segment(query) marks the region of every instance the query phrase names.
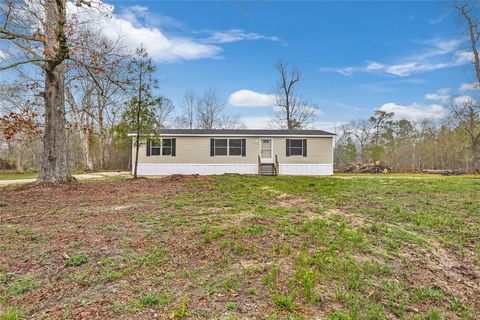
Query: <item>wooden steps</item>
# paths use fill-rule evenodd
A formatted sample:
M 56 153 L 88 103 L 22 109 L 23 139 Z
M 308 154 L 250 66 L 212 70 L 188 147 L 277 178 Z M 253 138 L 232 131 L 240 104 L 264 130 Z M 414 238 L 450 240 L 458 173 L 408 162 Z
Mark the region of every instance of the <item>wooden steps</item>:
M 277 171 L 274 163 L 262 163 L 260 169 L 260 174 L 263 176 L 273 176 L 277 175 Z

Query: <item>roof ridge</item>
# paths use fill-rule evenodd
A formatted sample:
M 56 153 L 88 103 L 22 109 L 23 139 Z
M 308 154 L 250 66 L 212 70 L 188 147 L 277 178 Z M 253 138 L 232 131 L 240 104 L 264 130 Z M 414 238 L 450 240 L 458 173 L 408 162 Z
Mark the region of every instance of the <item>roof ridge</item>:
M 281 134 L 290 135 L 310 135 L 335 136 L 336 134 L 322 130 L 316 129 L 184 129 L 162 128 L 154 131 L 159 134 L 163 133 L 174 134 L 176 133 L 181 134 L 216 134 L 220 133 L 225 134 L 257 134 L 261 135 L 268 134 L 277 135 Z

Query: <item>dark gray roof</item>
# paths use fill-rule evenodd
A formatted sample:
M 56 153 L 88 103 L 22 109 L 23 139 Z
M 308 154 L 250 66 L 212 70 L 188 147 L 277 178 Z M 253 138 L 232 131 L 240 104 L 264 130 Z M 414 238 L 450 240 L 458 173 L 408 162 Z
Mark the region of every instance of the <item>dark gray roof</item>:
M 304 135 L 313 136 L 317 135 L 320 136 L 334 136 L 336 134 L 321 130 L 288 130 L 252 129 L 157 129 L 156 133 L 160 134 L 179 135 L 248 135 L 271 136 L 293 136 L 297 135 L 300 136 Z

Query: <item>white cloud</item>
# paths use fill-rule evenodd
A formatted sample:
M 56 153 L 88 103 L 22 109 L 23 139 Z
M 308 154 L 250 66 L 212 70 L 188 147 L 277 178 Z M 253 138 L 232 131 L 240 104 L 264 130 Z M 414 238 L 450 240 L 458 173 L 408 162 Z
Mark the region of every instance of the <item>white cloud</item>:
M 475 83 L 464 83 L 460 85 L 459 91 L 471 91 L 479 89 L 479 87 L 478 83 L 474 82 Z
M 220 47 L 203 43 L 201 41 L 185 37 L 171 36 L 167 35 L 158 28 L 142 25 L 139 18 L 144 17 L 148 8 L 139 6 L 130 7 L 130 10 L 126 11 L 119 15 L 115 14 L 113 5 L 102 3 L 101 2 L 92 4 L 93 9 L 79 8 L 69 2 L 69 13 L 74 14 L 91 28 L 97 32 L 101 32 L 107 38 L 115 41 L 121 36 L 122 41 L 133 50 L 143 45 L 145 47 L 152 58 L 160 62 L 173 62 L 185 60 L 192 60 L 215 57 L 223 50 Z
M 148 7 L 139 5 L 134 5 L 129 7 L 122 7 L 119 16 L 131 22 L 137 26 L 146 25 L 158 27 L 172 27 L 180 29 L 185 29 L 185 25 L 181 22 L 171 17 L 162 14 L 157 12 L 153 14 L 149 11 Z
M 81 22 L 85 23 L 94 30 L 101 33 L 111 40 L 116 41 L 120 36 L 125 45 L 133 50 L 143 45 L 152 58 L 160 62 L 176 62 L 184 60 L 194 60 L 206 58 L 217 58 L 223 49 L 217 45 L 233 42 L 251 40 L 266 40 L 284 43 L 281 39 L 275 36 L 266 36 L 256 33 L 249 33 L 239 29 L 232 29 L 225 31 L 214 31 L 210 30 L 197 32 L 192 30 L 187 34 L 195 34 L 197 38 L 173 35 L 165 32 L 165 28 L 174 28 L 186 31 L 185 25 L 174 18 L 158 14 L 151 14 L 147 6 L 135 5 L 121 8 L 120 13 L 114 13 L 114 6 L 100 1 L 91 4 L 93 8 L 80 8 L 68 1 L 68 10 L 71 15 L 76 15 Z M 203 35 L 200 39 L 198 34 L 203 34 L 208 33 L 207 39 Z
M 216 43 L 221 44 L 241 41 L 248 40 L 267 40 L 284 43 L 285 42 L 276 36 L 266 36 L 256 33 L 248 33 L 241 29 L 232 29 L 225 31 L 213 31 L 210 37 L 205 40 L 206 42 L 211 43 Z
M 230 105 L 238 107 L 271 107 L 275 105 L 275 95 L 256 92 L 249 90 L 243 89 L 235 92 L 231 94 L 228 101 Z
M 425 99 L 429 100 L 438 101 L 442 102 L 444 104 L 448 102 L 450 98 L 450 96 L 449 91 L 450 93 L 450 88 L 443 88 L 434 93 L 428 93 L 425 95 Z
M 469 51 L 460 50 L 460 51 L 455 52 L 456 61 L 460 64 L 468 63 L 473 61 L 473 53 Z
M 408 105 L 399 105 L 395 103 L 391 102 L 383 105 L 378 109 L 386 112 L 394 112 L 394 118 L 398 120 L 403 119 L 413 121 L 420 121 L 426 119 L 442 119 L 446 117 L 448 112 L 446 108 L 441 105 L 437 104 L 424 105 L 415 103 Z
M 8 55 L 7 53 L 0 49 L 0 61 L 7 59 Z
M 333 68 L 335 67 L 322 67 L 318 69 L 321 72 L 332 72 L 340 74 L 345 76 L 349 76 L 353 74 L 355 72 L 359 71 L 359 69 L 355 67 Z
M 469 103 L 473 103 L 474 101 L 474 100 L 471 96 L 465 95 L 461 96 L 458 96 L 454 98 L 453 99 L 453 103 L 458 106 L 461 106 Z
M 436 18 L 432 18 L 428 20 L 431 25 L 433 25 L 441 23 L 447 16 L 445 13 L 444 15 L 442 15 Z
M 401 77 L 408 76 L 417 73 L 427 72 L 450 67 L 462 65 L 471 60 L 471 53 L 463 51 L 459 49 L 462 41 L 461 39 L 449 39 L 445 40 L 439 39 L 431 39 L 417 43 L 423 47 L 422 51 L 415 55 L 409 56 L 396 62 L 388 63 L 384 63 L 376 61 L 366 61 L 365 66 L 352 66 L 339 68 L 325 67 L 318 69 L 323 72 L 335 72 L 344 75 L 349 76 L 355 73 L 361 72 L 376 73 L 383 73 Z

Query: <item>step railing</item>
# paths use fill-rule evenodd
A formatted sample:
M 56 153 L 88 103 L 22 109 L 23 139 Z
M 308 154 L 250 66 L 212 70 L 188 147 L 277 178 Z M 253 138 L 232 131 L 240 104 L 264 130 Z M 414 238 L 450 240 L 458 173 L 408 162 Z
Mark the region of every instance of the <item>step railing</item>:
M 261 159 L 259 154 L 258 157 L 258 175 L 260 176 L 262 175 L 261 170 Z
M 277 175 L 279 175 L 279 166 L 278 155 L 275 155 L 275 175 L 279 176 Z

